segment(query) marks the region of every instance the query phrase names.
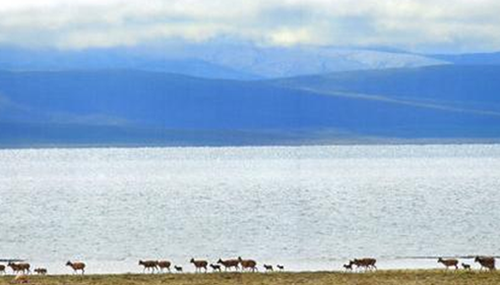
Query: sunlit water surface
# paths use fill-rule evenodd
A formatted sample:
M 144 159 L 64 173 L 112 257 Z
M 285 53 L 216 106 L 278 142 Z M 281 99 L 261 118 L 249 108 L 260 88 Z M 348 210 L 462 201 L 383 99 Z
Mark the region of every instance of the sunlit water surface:
M 239 256 L 256 259 L 259 263 L 284 264 L 290 270 L 339 270 L 343 262 L 352 257 L 376 256 L 380 268 L 421 267 L 437 267 L 435 256 L 500 255 L 500 145 L 392 145 L 385 146 L 252 147 L 244 148 L 133 148 L 0 150 L 0 258 L 19 258 L 29 260 L 34 267 L 45 266 L 53 273 L 70 273 L 63 265 L 69 259 L 86 261 L 89 273 L 120 272 L 141 272 L 137 259 L 168 259 L 190 271 L 189 258 L 194 257 L 212 260 Z

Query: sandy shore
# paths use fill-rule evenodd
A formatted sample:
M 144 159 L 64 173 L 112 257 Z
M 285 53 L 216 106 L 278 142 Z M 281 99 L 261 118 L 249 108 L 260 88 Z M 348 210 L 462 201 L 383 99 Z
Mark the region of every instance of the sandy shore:
M 381 270 L 377 272 L 363 273 L 317 272 L 277 273 L 220 273 L 198 274 L 140 274 L 94 275 L 78 276 L 74 275 L 28 276 L 31 284 L 52 285 L 67 284 L 98 285 L 118 284 L 131 285 L 154 284 L 177 284 L 181 285 L 190 284 L 196 285 L 205 284 L 259 284 L 263 285 L 300 284 L 313 284 L 317 285 L 326 284 L 332 285 L 341 284 L 383 284 L 412 285 L 421 284 L 450 285 L 500 284 L 500 272 L 459 271 L 431 270 Z M 14 276 L 1 276 L 0 284 L 10 284 Z

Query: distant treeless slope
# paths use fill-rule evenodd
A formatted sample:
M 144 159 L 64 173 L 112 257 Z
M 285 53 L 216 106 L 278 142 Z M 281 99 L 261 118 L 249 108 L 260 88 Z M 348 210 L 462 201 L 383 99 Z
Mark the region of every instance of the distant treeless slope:
M 424 55 L 412 54 L 403 51 L 384 49 L 350 48 L 308 46 L 272 47 L 266 47 L 242 42 L 220 43 L 213 42 L 203 43 L 188 43 L 180 41 L 175 43 L 168 43 L 157 46 L 141 46 L 114 48 L 100 48 L 76 50 L 42 49 L 28 49 L 0 46 L 0 70 L 23 71 L 56 71 L 81 70 L 126 69 L 166 72 L 209 78 L 245 80 L 252 80 L 266 78 L 275 78 L 308 74 L 367 69 L 379 69 L 400 67 L 410 67 L 447 64 L 447 61 Z
M 411 69 L 349 72 L 266 81 L 211 80 L 165 73 L 123 70 L 40 72 L 0 72 L 0 122 L 3 127 L 0 136 L 0 144 L 9 144 L 37 142 L 64 144 L 187 144 L 198 145 L 219 144 L 268 144 L 309 143 L 335 141 L 361 141 L 375 138 L 394 139 L 483 139 L 500 138 L 500 128 L 499 67 L 473 66 L 441 66 Z
M 450 63 L 464 65 L 500 65 L 500 52 L 493 52 L 489 53 L 477 53 L 455 54 L 450 54 L 430 55 L 428 56 L 441 60 L 446 61 Z

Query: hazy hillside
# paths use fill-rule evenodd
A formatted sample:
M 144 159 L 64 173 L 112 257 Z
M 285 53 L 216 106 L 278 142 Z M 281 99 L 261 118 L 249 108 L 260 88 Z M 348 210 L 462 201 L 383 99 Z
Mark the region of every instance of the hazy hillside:
M 322 92 L 341 91 L 354 93 L 375 95 L 424 103 L 434 103 L 441 106 L 462 108 L 466 110 L 478 108 L 479 110 L 500 112 L 500 66 L 488 65 L 473 65 L 467 66 L 451 65 L 416 68 L 376 70 L 335 73 L 323 75 L 317 75 L 275 80 L 277 83 L 286 86 L 300 87 Z
M 445 60 L 438 59 L 422 55 L 411 54 L 406 52 L 386 49 L 351 48 L 306 46 L 288 47 L 260 47 L 245 45 L 210 45 L 202 48 L 194 47 L 182 50 L 182 55 L 199 58 L 222 66 L 229 66 L 235 69 L 267 78 L 276 78 L 303 75 L 354 70 L 360 70 L 394 68 L 426 66 L 448 64 Z
M 441 64 L 446 64 L 446 61 L 423 55 L 410 54 L 402 51 L 385 49 L 371 49 L 305 46 L 301 47 L 262 47 L 247 43 L 202 43 L 196 44 L 179 42 L 153 47 L 132 47 L 73 50 L 60 50 L 50 49 L 34 50 L 6 47 L 0 47 L 0 70 L 23 71 L 53 71 L 126 69 L 167 72 L 209 78 L 249 80 L 264 78 L 273 78 L 351 70 L 425 66 Z
M 498 95 L 500 67 L 478 67 L 443 66 L 435 67 L 367 72 L 351 72 L 267 81 L 249 81 L 211 80 L 164 73 L 122 70 L 55 72 L 0 72 L 0 143 L 4 145 L 37 143 L 50 144 L 197 144 L 285 144 L 303 142 L 366 141 L 378 138 L 395 139 L 460 138 L 473 139 L 500 138 L 500 99 Z
M 500 52 L 495 52 L 491 53 L 479 53 L 457 54 L 450 54 L 430 55 L 430 56 L 440 60 L 443 60 L 451 63 L 465 65 L 500 65 Z
M 110 49 L 98 49 L 67 51 L 50 49 L 44 50 L 33 50 L 17 48 L 10 48 L 4 47 L 0 49 L 0 70 L 21 71 L 57 71 L 80 70 L 136 69 L 140 70 L 151 71 L 169 72 L 209 78 L 219 78 L 249 80 L 263 77 L 208 62 L 198 58 L 190 57 L 184 57 L 176 58 L 159 53 L 141 52 L 140 50 L 116 48 Z

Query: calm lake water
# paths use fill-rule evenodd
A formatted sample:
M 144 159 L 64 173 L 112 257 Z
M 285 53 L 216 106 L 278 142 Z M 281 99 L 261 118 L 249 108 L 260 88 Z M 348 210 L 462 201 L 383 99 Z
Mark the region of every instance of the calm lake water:
M 189 258 L 195 257 L 213 260 L 240 256 L 255 259 L 262 263 L 283 264 L 291 270 L 338 269 L 348 258 L 369 256 L 378 257 L 380 268 L 419 267 L 437 267 L 435 256 L 500 255 L 500 145 L 430 145 L 392 146 L 253 147 L 239 148 L 158 148 L 45 149 L 0 150 L 0 258 L 19 258 L 28 260 L 35 266 L 46 266 L 52 273 L 70 273 L 63 265 L 69 259 L 87 261 L 89 273 L 116 272 L 139 272 L 138 259 L 168 259 L 190 271 Z

